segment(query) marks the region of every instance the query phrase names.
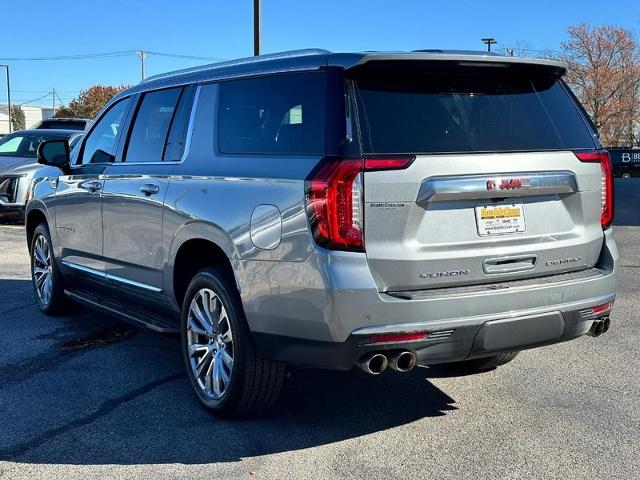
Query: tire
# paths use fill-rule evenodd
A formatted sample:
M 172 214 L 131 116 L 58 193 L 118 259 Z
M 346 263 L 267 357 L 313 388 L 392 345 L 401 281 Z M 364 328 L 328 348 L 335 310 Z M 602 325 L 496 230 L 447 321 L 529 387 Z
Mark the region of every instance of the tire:
M 70 311 L 73 303 L 64 293 L 64 279 L 56 264 L 50 234 L 46 223 L 41 223 L 35 228 L 30 246 L 31 268 L 32 283 L 34 288 L 34 292 L 38 305 L 42 312 L 48 315 L 60 315 Z
M 285 366 L 265 359 L 257 351 L 246 321 L 238 293 L 229 283 L 221 272 L 213 268 L 207 268 L 197 273 L 189 284 L 182 307 L 181 324 L 181 347 L 188 377 L 198 399 L 203 406 L 215 415 L 228 418 L 254 416 L 264 412 L 275 403 L 283 387 L 286 371 Z M 209 315 L 205 310 L 205 305 L 209 306 Z M 212 327 L 217 323 L 217 333 Z
M 442 364 L 441 366 L 451 370 L 470 373 L 480 372 L 496 368 L 500 366 L 508 363 L 515 359 L 519 352 L 515 351 L 513 352 L 509 352 L 498 355 L 457 362 L 446 364 Z

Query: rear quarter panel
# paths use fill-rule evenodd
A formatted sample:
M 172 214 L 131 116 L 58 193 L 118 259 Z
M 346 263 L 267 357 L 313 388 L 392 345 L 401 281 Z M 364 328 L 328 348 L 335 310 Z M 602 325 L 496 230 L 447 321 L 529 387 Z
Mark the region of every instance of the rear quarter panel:
M 245 274 L 246 266 L 258 261 L 262 272 L 269 265 L 287 264 L 306 261 L 313 248 L 307 225 L 304 201 L 304 179 L 321 158 L 308 156 L 297 157 L 224 155 L 217 150 L 215 138 L 216 126 L 216 104 L 218 88 L 216 84 L 208 84 L 200 87 L 191 140 L 186 158 L 173 172 L 166 196 L 163 229 L 167 255 L 164 282 L 167 292 L 173 296 L 172 282 L 175 256 L 182 244 L 191 239 L 203 238 L 214 242 L 226 253 L 234 268 L 238 285 L 244 302 L 251 301 L 260 287 Z M 252 216 L 255 210 L 258 215 L 263 209 L 255 209 L 261 205 L 275 206 L 280 216 L 281 240 L 271 249 L 259 248 L 253 243 L 251 234 Z M 253 224 L 260 224 L 261 219 L 254 216 Z

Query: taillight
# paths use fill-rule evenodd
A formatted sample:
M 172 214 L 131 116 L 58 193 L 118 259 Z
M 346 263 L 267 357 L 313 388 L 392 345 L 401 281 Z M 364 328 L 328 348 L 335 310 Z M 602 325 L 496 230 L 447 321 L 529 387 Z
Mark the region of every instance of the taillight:
M 614 203 L 613 180 L 613 175 L 611 163 L 608 151 L 593 151 L 591 152 L 574 152 L 578 159 L 584 162 L 596 162 L 600 163 L 601 171 L 601 224 L 604 231 L 611 226 L 614 218 Z
M 318 169 L 312 174 L 305 184 L 307 213 L 315 241 L 321 246 L 328 249 L 364 252 L 363 219 L 363 171 L 372 171 L 402 169 L 406 168 L 414 161 L 415 156 L 397 156 L 389 157 L 375 156 L 377 157 L 325 159 Z

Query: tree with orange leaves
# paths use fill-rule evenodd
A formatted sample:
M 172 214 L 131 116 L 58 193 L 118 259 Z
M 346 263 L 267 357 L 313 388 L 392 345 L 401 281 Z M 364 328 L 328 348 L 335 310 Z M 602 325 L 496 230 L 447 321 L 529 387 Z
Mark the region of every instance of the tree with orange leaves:
M 640 106 L 640 56 L 638 44 L 632 32 L 623 28 L 612 26 L 597 26 L 593 27 L 584 23 L 568 28 L 569 40 L 562 44 L 563 58 L 569 65 L 566 80 L 593 120 L 600 133 L 601 140 L 605 146 L 612 147 L 625 143 L 636 146 L 639 140 Z

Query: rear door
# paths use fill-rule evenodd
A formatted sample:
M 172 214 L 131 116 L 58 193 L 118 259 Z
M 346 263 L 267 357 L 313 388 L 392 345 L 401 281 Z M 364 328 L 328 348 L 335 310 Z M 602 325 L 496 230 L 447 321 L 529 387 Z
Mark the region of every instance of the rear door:
M 600 164 L 580 162 L 573 151 L 596 149 L 592 132 L 556 74 L 541 69 L 486 67 L 479 65 L 442 67 L 375 69 L 354 74 L 362 148 L 365 155 L 415 155 L 415 160 L 404 170 L 365 172 L 364 179 L 366 252 L 370 266 L 380 290 L 409 290 L 500 281 L 546 275 L 591 267 L 597 262 L 604 236 L 600 222 L 602 174 Z
M 162 275 L 165 255 L 162 236 L 163 203 L 171 173 L 181 158 L 187 120 L 191 106 L 192 88 L 175 87 L 144 93 L 139 97 L 127 139 L 122 149 L 122 161 L 110 166 L 105 177 L 102 206 L 104 235 L 104 253 L 107 276 L 116 286 L 128 288 L 142 294 L 159 293 L 163 290 Z

